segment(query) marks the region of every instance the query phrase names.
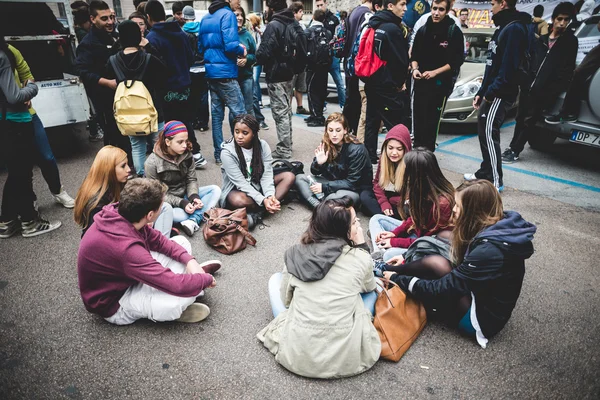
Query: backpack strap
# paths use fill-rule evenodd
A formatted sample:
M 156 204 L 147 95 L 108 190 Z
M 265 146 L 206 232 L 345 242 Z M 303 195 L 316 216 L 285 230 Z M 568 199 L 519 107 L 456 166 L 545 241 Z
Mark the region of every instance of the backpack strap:
M 145 53 L 145 57 L 144 64 L 142 68 L 139 73 L 138 73 L 134 79 L 138 81 L 142 81 L 146 71 L 151 59 L 151 55 L 147 53 Z
M 118 53 L 117 54 L 110 56 L 109 61 L 115 73 L 115 75 L 117 79 L 117 84 L 126 80 L 126 78 L 120 66 L 121 62 L 121 60 Z

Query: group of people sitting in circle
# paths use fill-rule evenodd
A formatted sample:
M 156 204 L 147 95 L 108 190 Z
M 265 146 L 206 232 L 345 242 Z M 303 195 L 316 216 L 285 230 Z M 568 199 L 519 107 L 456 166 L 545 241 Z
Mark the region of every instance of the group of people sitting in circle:
M 285 252 L 282 272 L 274 273 L 269 282 L 269 297 L 275 319 L 256 335 L 283 367 L 301 376 L 333 379 L 359 374 L 371 368 L 380 357 L 381 341 L 372 322 L 378 293 L 376 279 L 389 280 L 423 303 L 431 316 L 447 322 L 485 348 L 489 339 L 501 331 L 508 321 L 519 297 L 525 272 L 525 262 L 533 253 L 532 239 L 537 228 L 513 211 L 504 211 L 501 197 L 494 185 L 485 180 L 466 181 L 456 189 L 444 176 L 432 151 L 422 148 L 413 149 L 407 127 L 397 124 L 385 137 L 375 175 L 365 146 L 348 133 L 346 121 L 339 112 L 328 116 L 323 137 L 310 167 L 311 175 L 285 172 L 274 175 L 270 146 L 259 137 L 260 124 L 252 115 L 240 115 L 235 118 L 233 138 L 222 145 L 222 185 L 199 186 L 185 125 L 177 121 L 167 122 L 145 164 L 146 178 L 128 179 L 129 169 L 125 152 L 109 145 L 100 150 L 77 196 L 74 219 L 84 230 L 78 256 L 79 287 L 86 309 L 114 324 L 125 325 L 142 318 L 158 321 L 199 322 L 207 317 L 211 309 L 198 301 L 204 290 L 217 285 L 213 275 L 222 265 L 217 259 L 198 263 L 192 255 L 190 242 L 180 234 L 170 239 L 174 222 L 190 237 L 200 229 L 204 212 L 215 206 L 230 209 L 245 207 L 255 223 L 270 213 L 277 213 L 293 188 L 313 213 L 300 242 Z M 448 255 L 430 255 L 406 263 L 402 256 L 417 239 L 428 236 L 440 237 L 448 243 Z M 370 249 L 357 216 L 357 210 L 369 217 Z

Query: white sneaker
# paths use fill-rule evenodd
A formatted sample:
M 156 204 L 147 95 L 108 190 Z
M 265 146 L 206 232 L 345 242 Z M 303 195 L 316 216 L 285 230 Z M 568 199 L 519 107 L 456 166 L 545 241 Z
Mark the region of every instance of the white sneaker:
M 59 228 L 61 225 L 61 221 L 50 221 L 46 220 L 39 216 L 37 218 L 31 221 L 25 222 L 22 223 L 22 237 L 33 237 L 48 233 Z
M 200 152 L 195 154 L 194 153 L 193 157 L 195 164 L 195 168 L 197 169 L 202 167 L 206 165 L 207 163 L 206 159 L 204 158 Z
M 478 179 L 475 175 L 474 173 L 465 173 L 463 176 L 464 180 L 468 181 L 472 181 Z
M 74 208 L 75 204 L 75 200 L 65 191 L 63 187 L 61 187 L 60 192 L 59 194 L 53 195 L 55 202 L 61 204 L 66 208 L 70 208 L 68 209 Z
M 199 228 L 198 224 L 194 221 L 190 219 L 189 219 L 182 222 L 181 223 L 182 230 L 189 236 L 192 237 L 195 232 L 199 230 Z
M 188 323 L 196 323 L 201 321 L 207 318 L 210 314 L 210 310 L 208 306 L 204 304 L 200 303 L 193 303 L 185 309 L 179 318 L 174 321 Z

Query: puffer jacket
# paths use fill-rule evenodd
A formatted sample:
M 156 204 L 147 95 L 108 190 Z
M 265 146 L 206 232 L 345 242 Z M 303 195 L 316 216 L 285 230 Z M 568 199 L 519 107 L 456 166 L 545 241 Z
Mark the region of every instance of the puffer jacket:
M 200 28 L 198 44 L 198 48 L 199 52 L 204 54 L 204 58 L 206 67 L 206 77 L 209 79 L 237 79 L 238 75 L 237 56 L 243 56 L 244 50 L 240 44 L 236 17 L 225 0 L 214 0 L 209 8 L 209 14 L 204 17 L 200 23 Z
M 363 144 L 351 143 L 344 143 L 337 157 L 333 162 L 320 165 L 316 162 L 316 156 L 311 165 L 311 173 L 322 177 L 330 181 L 322 184 L 322 190 L 325 196 L 327 196 L 340 190 L 349 190 L 359 193 L 363 190 L 370 188 L 373 178 L 372 168 L 368 152 Z
M 168 190 L 165 196 L 165 202 L 174 207 L 186 208 L 185 206 L 199 197 L 198 190 L 199 189 L 196 175 L 195 164 L 191 152 L 187 151 L 173 160 L 164 155 L 157 142 L 153 152 L 147 159 L 144 166 L 146 178 L 157 179 L 168 186 Z M 187 195 L 188 201 L 183 197 Z

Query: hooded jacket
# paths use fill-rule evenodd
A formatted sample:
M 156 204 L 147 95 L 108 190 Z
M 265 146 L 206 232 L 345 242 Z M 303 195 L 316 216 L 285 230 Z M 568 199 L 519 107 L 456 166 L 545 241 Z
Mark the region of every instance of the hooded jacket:
M 266 327 L 257 336 L 275 356 L 276 361 L 289 370 L 301 376 L 320 378 L 336 378 L 358 374 L 372 367 L 380 356 L 381 344 L 370 313 L 365 307 L 360 294 L 375 290 L 376 285 L 372 271 L 373 262 L 367 250 L 350 247 L 343 239 L 334 238 L 321 242 L 295 245 L 286 252 L 284 268 L 280 290 L 282 300 L 288 309 L 284 310 Z
M 285 45 L 284 39 L 285 31 L 288 25 L 292 24 L 298 38 L 296 51 L 302 60 L 306 54 L 306 37 L 302 28 L 295 19 L 292 10 L 288 8 L 274 13 L 272 21 L 268 23 L 262 37 L 261 44 L 256 53 L 257 63 L 264 66 L 267 83 L 274 83 L 290 81 L 296 73 L 293 65 L 283 58 L 284 45 Z
M 185 206 L 199 197 L 198 192 L 198 185 L 194 160 L 191 152 L 187 151 L 182 154 L 177 156 L 174 160 L 163 154 L 157 141 L 154 147 L 153 153 L 148 157 L 144 165 L 145 174 L 147 178 L 156 179 L 169 186 L 164 201 L 174 207 L 186 208 Z M 187 201 L 184 196 L 188 197 Z
M 262 156 L 264 167 L 264 171 L 259 183 L 247 180 L 242 173 L 240 166 L 239 159 L 235 149 L 235 143 L 232 138 L 223 144 L 222 148 L 221 157 L 222 163 L 221 167 L 222 173 L 222 189 L 220 201 L 221 207 L 225 207 L 228 194 L 234 189 L 244 192 L 255 201 L 257 205 L 262 205 L 265 198 L 275 195 L 275 188 L 273 175 L 271 150 L 267 142 L 261 139 Z
M 528 41 L 525 24 L 530 22 L 531 18 L 529 14 L 519 12 L 513 9 L 506 9 L 493 16 L 494 23 L 498 28 L 494 33 L 488 47 L 490 51 L 488 55 L 483 82 L 477 94 L 490 102 L 498 97 L 510 103 L 514 103 L 519 91 L 519 81 L 517 72 L 525 52 Z M 511 23 L 515 21 L 523 22 Z
M 376 13 L 371 17 L 368 23 L 369 27 L 375 29 L 374 46 L 374 51 L 381 59 L 387 63 L 374 73 L 368 80 L 368 85 L 382 89 L 398 91 L 404 84 L 407 76 L 409 63 L 408 50 L 407 31 L 402 25 L 402 20 L 389 10 L 384 10 Z
M 531 86 L 531 95 L 537 98 L 543 103 L 554 102 L 557 96 L 568 89 L 575 66 L 578 49 L 578 40 L 570 30 L 566 29 L 561 36 L 557 38 L 551 49 L 548 44 L 549 35 L 541 36 L 536 42 L 536 57 L 533 70 L 537 72 Z
M 328 9 L 326 10 L 324 19 L 322 23 L 325 28 L 330 32 L 332 37 L 336 36 L 335 35 L 335 30 L 336 28 L 340 23 L 339 19 L 331 12 L 332 11 Z M 313 26 L 313 22 L 312 18 L 308 26 L 309 28 Z
M 244 49 L 240 44 L 236 17 L 225 0 L 214 0 L 209 7 L 209 13 L 201 20 L 198 44 L 199 52 L 204 54 L 204 58 L 206 67 L 206 77 L 209 79 L 238 79 L 237 57 L 244 55 Z
M 162 60 L 166 65 L 168 73 L 166 87 L 170 91 L 180 91 L 185 89 L 191 85 L 191 80 L 189 70 L 194 62 L 194 55 L 188 38 L 177 22 L 161 22 L 153 25 L 147 36 L 147 40 L 153 45 L 157 52 L 162 56 Z
M 508 210 L 501 220 L 477 234 L 469 246 L 462 263 L 445 276 L 436 280 L 427 280 L 394 274 L 392 278 L 405 292 L 410 292 L 412 296 L 432 306 L 453 302 L 466 295 L 472 295 L 470 314 L 471 323 L 477 332 L 477 342 L 485 348 L 487 341 L 501 330 L 509 319 L 519 297 L 525 272 L 525 260 L 531 257 L 534 251 L 532 242 L 536 227 L 522 218 L 520 214 Z
M 164 121 L 162 95 L 165 90 L 165 77 L 167 69 L 163 62 L 156 56 L 151 54 L 149 62 L 143 77 L 142 81 L 151 94 L 153 102 L 158 113 L 158 121 Z M 118 58 L 117 64 L 121 66 L 120 68 L 126 79 L 133 79 L 140 74 L 144 66 L 147 54 L 146 51 L 140 50 L 133 53 L 125 54 L 123 50 L 113 56 Z M 107 79 L 115 79 L 120 83 L 110 61 L 106 64 L 106 75 Z
M 373 178 L 372 167 L 367 149 L 363 144 L 351 143 L 343 143 L 342 147 L 338 154 L 338 158 L 331 162 L 327 162 L 321 165 L 318 164 L 315 157 L 311 165 L 311 173 L 320 176 L 328 181 L 322 184 L 322 190 L 325 197 L 340 190 L 348 190 L 359 193 L 363 190 L 370 188 Z
M 247 59 L 245 67 L 238 67 L 238 80 L 240 81 L 252 78 L 253 76 L 253 67 L 256 63 L 256 43 L 251 33 L 247 29 L 243 27 L 239 32 L 239 37 L 240 43 L 246 47 L 247 51 Z
M 382 211 L 389 210 L 393 210 L 393 208 L 397 208 L 401 200 L 399 194 L 394 191 L 388 191 L 380 186 L 379 182 L 381 165 L 381 160 L 377 166 L 376 172 L 373 181 L 373 191 Z M 387 142 L 393 139 L 398 141 L 404 146 L 404 154 L 412 150 L 412 144 L 409 131 L 406 126 L 399 124 L 394 127 L 387 133 L 382 146 L 382 153 L 386 151 Z
M 451 93 L 454 85 L 455 79 L 464 61 L 464 37 L 461 29 L 457 26 L 452 18 L 446 17 L 438 23 L 434 23 L 432 17 L 429 17 L 425 25 L 419 29 L 415 36 L 412 52 L 412 61 L 418 62 L 420 72 L 431 71 L 437 69 L 449 63 L 451 69 L 439 75 L 432 79 L 427 79 L 415 80 L 415 87 L 421 87 L 421 90 L 426 90 L 427 87 L 434 87 L 438 88 L 445 93 Z
M 4 51 L 0 51 L 0 120 L 3 119 L 2 112 L 2 108 L 6 108 L 7 120 L 23 122 L 31 122 L 31 115 L 24 104 L 25 102 L 30 100 L 38 94 L 38 86 L 34 82 L 29 82 L 26 87 L 21 88 L 15 77 L 15 71 L 10 63 L 10 59 Z
M 104 318 L 114 315 L 120 307 L 119 301 L 128 288 L 139 283 L 143 283 L 168 294 L 180 297 L 193 297 L 212 284 L 212 277 L 208 274 L 176 274 L 169 269 L 164 267 L 153 258 L 150 252 L 154 251 L 165 255 L 185 265 L 194 258 L 181 246 L 165 237 L 158 231 L 145 225 L 140 231 L 118 213 L 118 204 L 110 204 L 94 217 L 94 223 L 83 237 L 79 248 L 77 265 L 79 286 L 82 299 L 87 310 Z

